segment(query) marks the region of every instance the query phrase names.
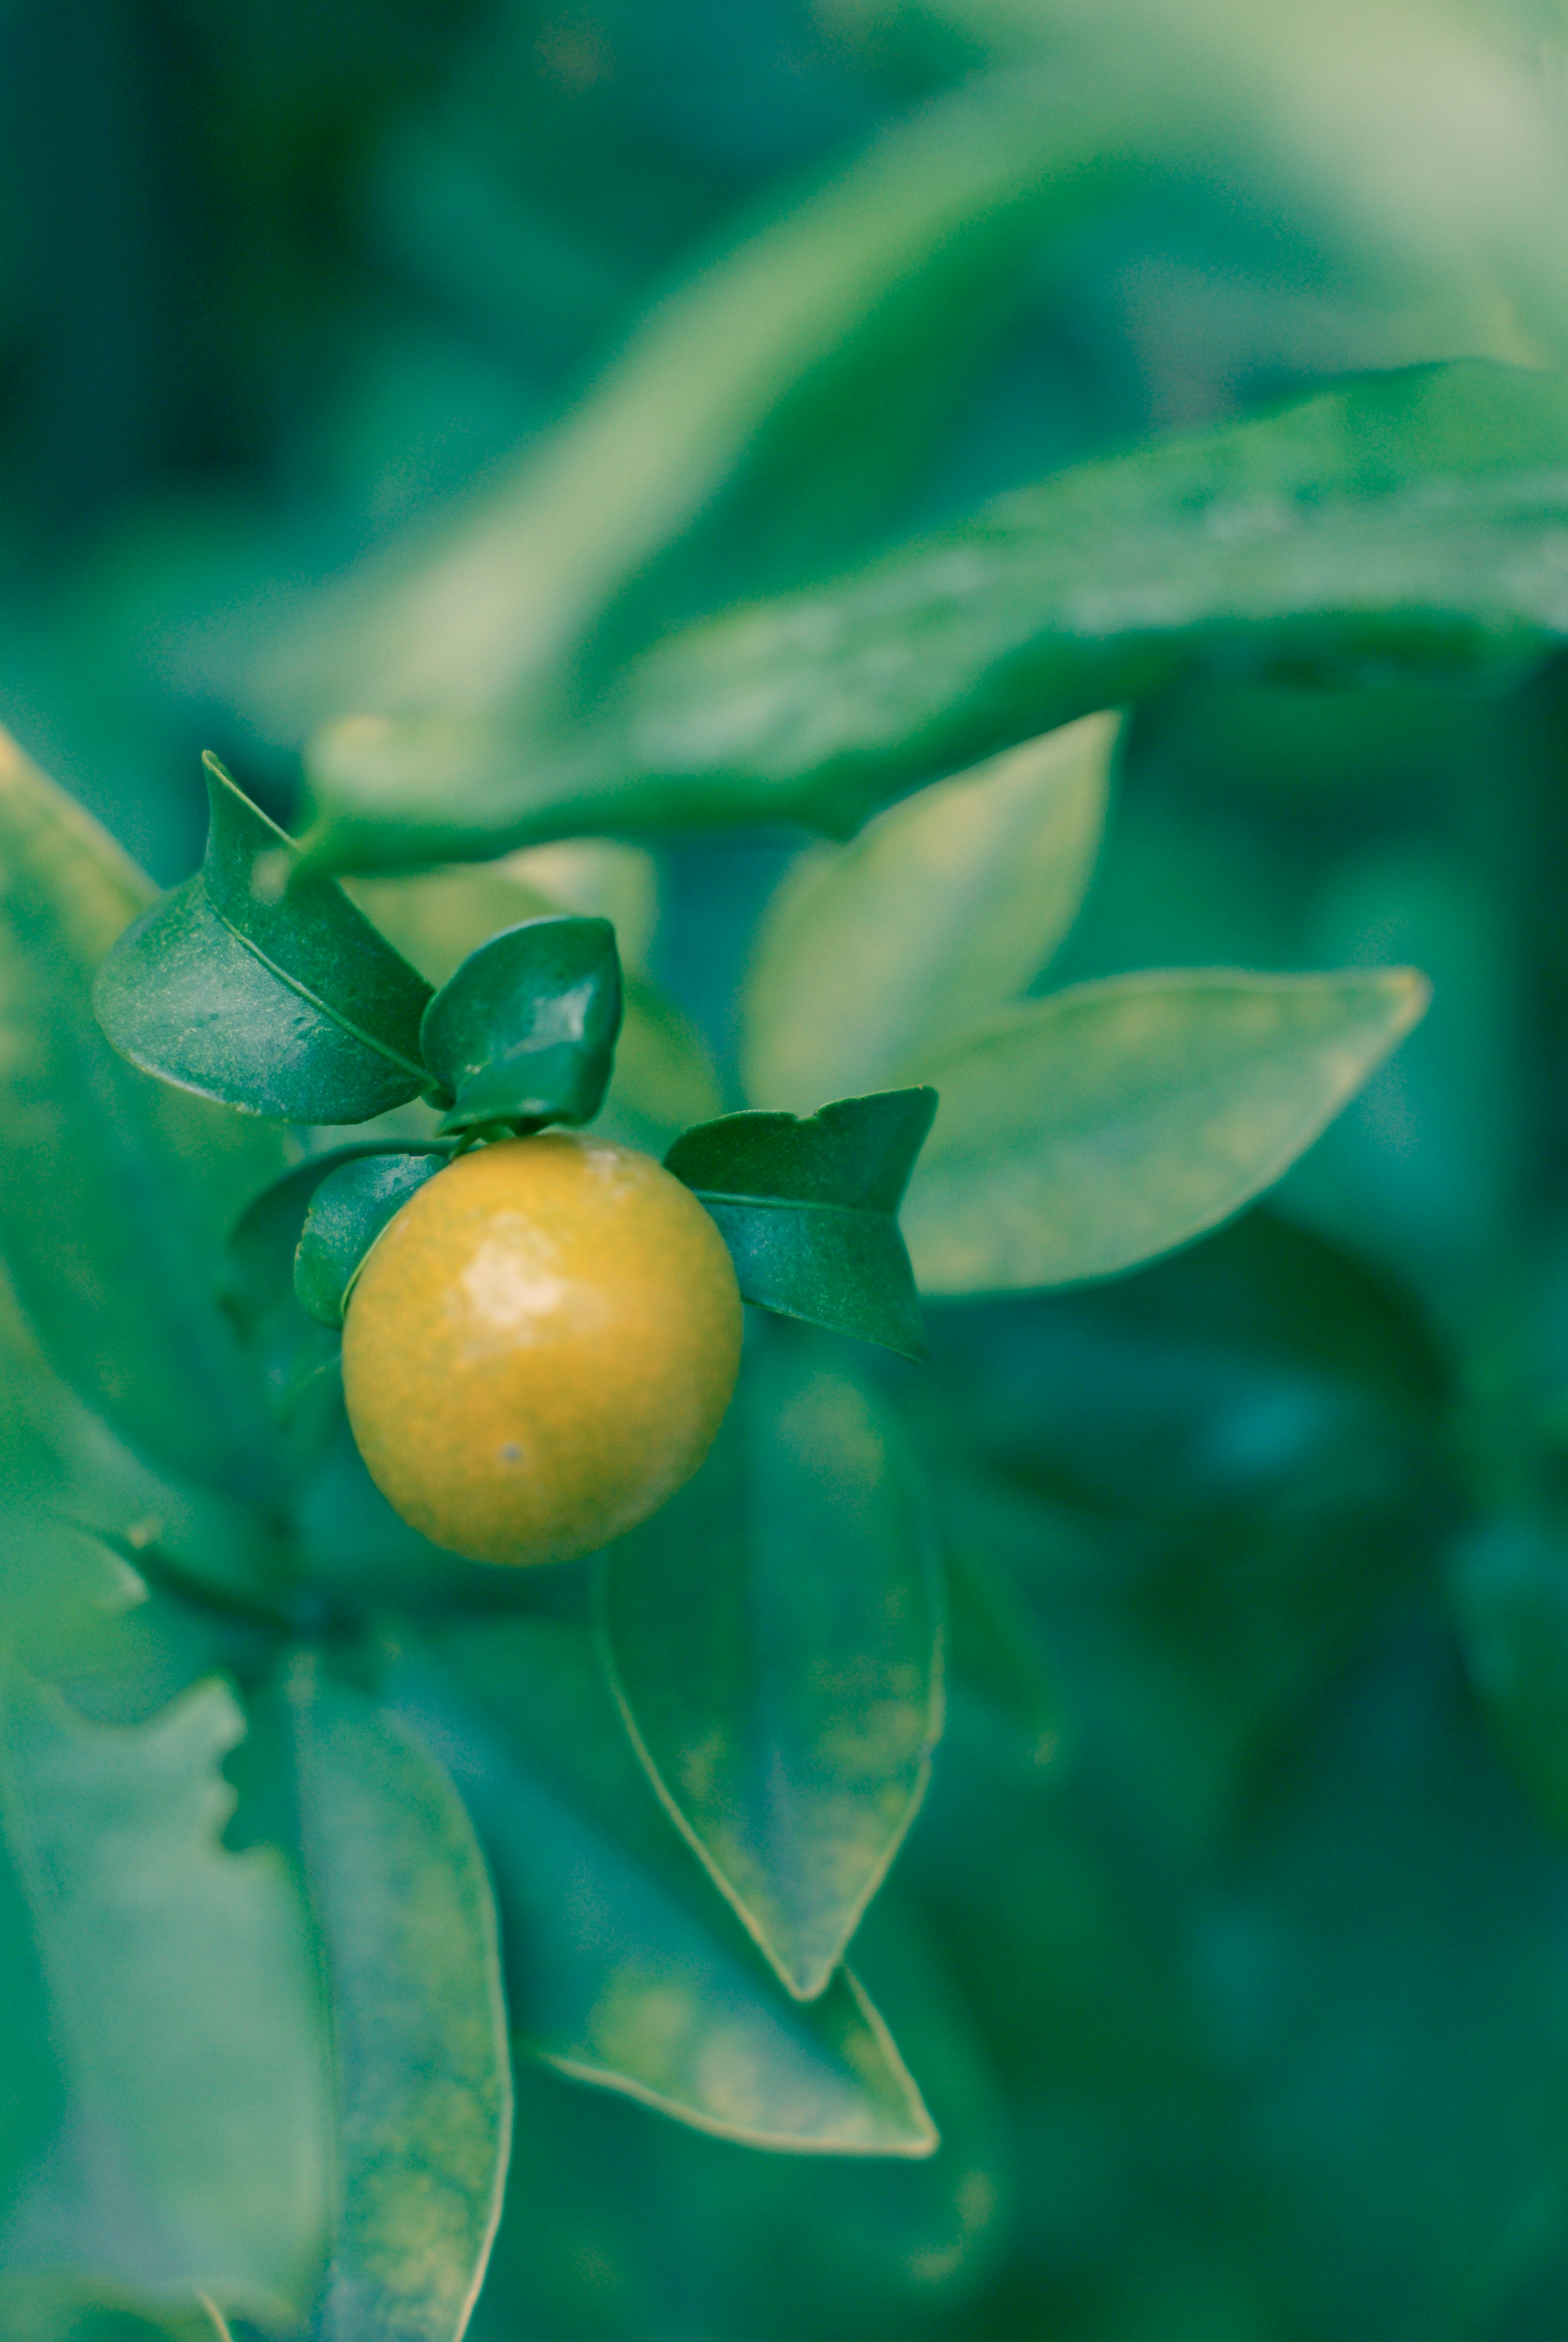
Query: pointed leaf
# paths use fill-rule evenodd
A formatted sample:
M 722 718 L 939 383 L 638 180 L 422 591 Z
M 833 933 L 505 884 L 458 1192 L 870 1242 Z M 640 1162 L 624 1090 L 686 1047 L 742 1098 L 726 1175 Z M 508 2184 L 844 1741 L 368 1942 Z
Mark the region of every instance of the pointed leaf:
M 320 2314 L 319 2342 L 459 2342 L 480 2287 L 500 2211 L 511 2125 L 511 2070 L 494 1901 L 480 1850 L 456 1791 L 423 1747 L 361 1695 L 303 1661 L 290 1685 L 302 1843 L 315 1909 L 325 1940 L 338 2082 L 342 2215 Z
M 341 1316 L 322 1319 L 309 1312 L 295 1289 L 296 1253 L 315 1192 L 338 1168 L 367 1159 L 376 1162 L 396 1157 L 450 1159 L 443 1150 L 363 1142 L 324 1152 L 297 1166 L 254 1196 L 231 1230 L 219 1276 L 219 1296 L 264 1376 L 268 1402 L 281 1424 L 294 1427 L 313 1453 L 337 1420 L 336 1368 L 340 1346 L 328 1328 L 341 1324 Z
M 422 1048 L 432 1069 L 455 1100 L 440 1128 L 454 1135 L 494 1121 L 533 1129 L 551 1121 L 581 1126 L 598 1111 L 609 1080 L 623 1009 L 620 967 L 613 928 L 607 921 L 562 916 L 532 920 L 493 937 L 467 958 L 429 1005 L 422 1026 Z
M 817 1339 L 779 1333 L 749 1365 L 714 1451 L 694 1482 L 640 1531 L 610 1548 L 601 1566 L 601 1618 L 614 1686 L 639 1754 L 668 1810 L 792 1992 L 807 1999 L 824 1991 L 920 1805 L 942 1720 L 941 1615 L 933 1527 L 926 1496 L 894 1426 Z
M 224 1226 L 243 1197 L 283 1167 L 278 1137 L 144 1076 L 113 1053 L 92 1015 L 91 973 L 152 890 L 102 830 L 0 735 L 0 1246 L 24 1306 L 54 1366 L 139 1449 L 169 1468 L 256 1498 L 275 1494 L 283 1456 L 266 1418 L 259 1384 L 211 1294 Z
M 65 2271 L 157 2294 L 205 2291 L 222 2307 L 270 2320 L 300 2314 L 317 2274 L 327 2214 L 327 2076 L 303 1911 L 281 1859 L 265 1847 L 230 1855 L 217 1842 L 233 1798 L 217 1768 L 245 1729 L 232 1696 L 215 1682 L 199 1687 L 146 1726 L 129 1730 L 89 1724 L 12 1667 L 0 1684 L 0 1895 L 11 1902 L 8 1963 L 25 1984 L 25 2004 L 5 1994 L 5 2072 L 25 2044 L 28 2071 L 49 2060 L 49 2145 L 34 2156 L 0 2231 L 0 2265 Z M 47 2019 L 34 2037 L 25 2009 L 43 2003 Z
M 757 1110 L 729 1115 L 684 1133 L 665 1156 L 665 1166 L 696 1192 L 717 1223 L 733 1255 L 743 1298 L 777 1313 L 885 1346 L 913 1358 L 924 1355 L 924 1337 L 912 1272 L 895 1215 L 937 1105 L 934 1090 L 914 1088 L 832 1102 L 808 1119 Z
M 405 1148 L 363 1153 L 330 1166 L 311 1190 L 293 1265 L 293 1288 L 302 1306 L 324 1326 L 341 1326 L 352 1286 L 373 1244 L 411 1196 L 452 1160 L 450 1150 Z
M 844 836 L 889 798 L 1096 709 L 1137 699 L 1193 666 L 1288 682 L 1356 683 L 1369 673 L 1505 675 L 1568 638 L 1568 597 L 1558 551 L 1568 517 L 1568 388 L 1561 375 L 1464 361 L 1359 378 L 1283 408 L 1074 466 L 830 584 L 731 612 L 673 636 L 632 664 L 590 729 L 524 750 L 504 725 L 440 741 L 351 723 L 317 743 L 312 781 L 320 813 L 312 845 L 326 860 L 430 861 L 588 830 L 797 819 Z
M 770 903 L 758 933 L 747 993 L 744 1066 L 748 1092 L 759 1103 L 808 1111 L 825 1097 L 861 1094 L 893 1085 L 914 1061 L 1026 990 L 1071 927 L 1088 882 L 1103 826 L 1116 718 L 1102 714 L 1027 743 L 883 813 L 847 847 L 820 846 L 801 856 Z
M 332 881 L 303 868 L 294 843 L 241 793 L 215 758 L 207 757 L 211 828 L 202 873 L 162 899 L 123 937 L 100 971 L 93 999 L 103 1028 L 125 1056 L 162 1078 L 254 1115 L 320 1123 L 361 1121 L 419 1095 L 430 1081 L 419 1054 L 419 1023 L 431 991 Z
M 942 1113 L 904 1206 L 910 1246 L 922 1288 L 934 1293 L 978 1293 L 1057 1285 L 1114 1274 L 1185 1242 L 1233 1214 L 1282 1176 L 1424 1010 L 1428 989 L 1420 976 L 1396 968 L 1292 977 L 1209 970 L 1144 973 L 1083 986 L 999 1015 L 967 1040 L 936 1056 L 925 1069 L 941 1086 Z
M 626 2094 L 696 2127 L 758 2147 L 804 2153 L 917 2157 L 932 2152 L 936 2135 L 884 2025 L 847 1971 L 810 2007 L 789 1999 L 671 1827 L 630 1748 L 584 1630 L 562 1621 L 520 1617 L 447 1633 L 439 1648 L 462 1699 L 428 1667 L 405 1663 L 390 1686 L 395 1708 L 444 1760 L 475 1816 L 497 1879 L 514 2027 L 524 2045 L 567 2075 Z

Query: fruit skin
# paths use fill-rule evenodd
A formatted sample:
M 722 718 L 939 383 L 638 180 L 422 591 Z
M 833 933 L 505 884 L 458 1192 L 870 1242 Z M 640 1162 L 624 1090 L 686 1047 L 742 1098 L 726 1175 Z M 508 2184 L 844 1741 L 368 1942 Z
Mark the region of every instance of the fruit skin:
M 648 1156 L 585 1136 L 555 1132 L 487 1146 L 460 1156 L 413 1196 L 370 1250 L 349 1297 L 342 1365 L 348 1417 L 371 1476 L 402 1516 L 435 1543 L 475 1561 L 530 1563 L 568 1558 L 602 1546 L 654 1512 L 699 1468 L 726 1410 L 739 1369 L 743 1314 L 734 1267 L 715 1224 L 692 1194 Z

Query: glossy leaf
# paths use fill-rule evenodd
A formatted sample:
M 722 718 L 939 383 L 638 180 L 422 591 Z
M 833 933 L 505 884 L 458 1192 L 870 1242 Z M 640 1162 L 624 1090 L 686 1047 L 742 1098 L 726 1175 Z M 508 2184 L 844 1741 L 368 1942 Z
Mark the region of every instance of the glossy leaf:
M 904 1210 L 920 1286 L 930 1293 L 982 1293 L 1064 1284 L 1114 1274 L 1183 1244 L 1236 1212 L 1283 1174 L 1423 1011 L 1428 989 L 1420 976 L 1397 969 L 1285 977 L 1209 970 L 1135 975 L 1084 986 L 1004 1013 L 922 1068 L 939 1086 L 943 1109 Z
M 293 1265 L 293 1287 L 299 1303 L 321 1326 L 340 1327 L 355 1277 L 370 1247 L 411 1196 L 452 1160 L 448 1150 L 405 1148 L 356 1154 L 349 1160 L 324 1166 L 325 1174 L 310 1190 Z
M 480 2286 L 500 2211 L 511 2121 L 510 2059 L 493 1897 L 483 1857 L 452 1784 L 422 1747 L 360 1694 L 302 1661 L 290 1683 L 301 1836 L 313 1903 L 325 1940 L 333 2015 L 340 2129 L 340 2220 L 320 2315 L 320 2342 L 459 2342 Z
M 936 2142 L 917 2091 L 877 2015 L 847 1971 L 811 2007 L 790 2000 L 674 1833 L 633 1755 L 585 1630 L 560 1620 L 513 1618 L 446 1633 L 438 1646 L 454 1688 L 410 1663 L 392 1683 L 394 1706 L 443 1759 L 464 1792 L 487 1848 L 501 1905 L 512 2020 L 522 2043 L 564 2073 L 631 2096 L 695 2127 L 757 2147 L 804 2153 L 921 2157 Z
M 728 1116 L 684 1133 L 665 1156 L 666 1167 L 697 1193 L 716 1221 L 731 1250 L 744 1298 L 777 1313 L 883 1345 L 912 1357 L 923 1355 L 924 1338 L 909 1261 L 895 1216 L 937 1105 L 934 1091 L 917 1088 L 834 1101 L 808 1119 L 757 1110 Z
M 1027 743 L 880 815 L 850 846 L 808 850 L 787 875 L 765 912 L 754 948 L 746 998 L 744 1066 L 747 1090 L 756 1103 L 809 1112 L 824 1099 L 890 1087 L 914 1061 L 1027 989 L 1072 926 L 1086 887 L 1103 829 L 1116 719 L 1102 714 Z
M 242 1198 L 282 1168 L 277 1137 L 144 1076 L 110 1050 L 91 1012 L 91 973 L 152 889 L 103 831 L 0 735 L 0 1250 L 52 1365 L 142 1452 L 165 1466 L 255 1498 L 275 1491 L 283 1459 L 265 1416 L 259 1385 L 211 1295 L 222 1230 Z
M 210 833 L 202 873 L 158 902 L 121 940 L 100 971 L 93 996 L 100 1023 L 118 1050 L 149 1073 L 248 1113 L 315 1124 L 362 1121 L 418 1095 L 429 1085 L 417 1038 L 429 988 L 331 880 L 300 867 L 298 850 L 208 756 Z
M 942 1720 L 942 1626 L 930 1503 L 896 1428 L 819 1339 L 782 1330 L 751 1359 L 714 1450 L 696 1480 L 641 1530 L 610 1548 L 601 1566 L 601 1620 L 613 1681 L 634 1744 L 665 1807 L 792 1992 L 807 1999 L 824 1990 L 920 1805 Z
M 533 920 L 495 936 L 471 955 L 428 1005 L 420 1034 L 426 1062 L 455 1101 L 439 1127 L 454 1136 L 492 1122 L 526 1130 L 552 1122 L 580 1126 L 596 1115 L 608 1085 L 622 1015 L 621 976 L 614 930 L 605 920 L 559 916 Z
M 5 1994 L 4 2072 L 46 2082 L 50 2138 L 13 2197 L 0 2257 L 10 2270 L 38 2267 L 163 2293 L 204 2290 L 222 2307 L 269 2320 L 300 2314 L 316 2278 L 328 2211 L 327 2074 L 302 1907 L 280 1858 L 264 1847 L 230 1855 L 216 1841 L 233 1800 L 217 1769 L 244 1730 L 230 1692 L 210 1682 L 138 1729 L 89 1725 L 15 1669 L 5 1670 L 0 1701 L 0 1821 L 9 1926 L 5 1957 L 24 1995 Z
M 401 876 L 352 880 L 348 890 L 428 982 L 444 986 L 468 956 L 501 930 L 558 910 L 611 917 L 623 962 L 623 1016 L 608 1094 L 597 1125 L 605 1136 L 660 1156 L 681 1128 L 717 1115 L 723 1103 L 706 1046 L 693 1023 L 634 967 L 644 955 L 656 913 L 656 885 L 651 856 L 618 842 L 577 839 L 486 865 L 453 866 Z M 627 946 L 627 919 L 635 948 Z
M 424 1162 L 434 1150 L 365 1142 L 330 1150 L 296 1166 L 252 1198 L 230 1232 L 219 1277 L 219 1296 L 264 1376 L 268 1402 L 280 1422 L 295 1429 L 314 1453 L 337 1420 L 336 1367 L 340 1346 L 330 1330 L 341 1317 L 319 1318 L 309 1312 L 295 1289 L 296 1253 L 315 1191 L 336 1169 L 363 1161 L 383 1162 L 404 1154 Z
M 1369 674 L 1504 676 L 1568 637 L 1568 597 L 1556 552 L 1568 511 L 1568 395 L 1559 375 L 1465 362 L 1363 378 L 1281 409 L 1072 467 L 833 584 L 730 613 L 671 637 L 633 664 L 592 730 L 524 756 L 504 732 L 445 745 L 366 726 L 321 742 L 312 776 L 320 812 L 312 847 L 325 860 L 429 861 L 601 827 L 698 826 L 790 817 L 844 836 L 888 798 L 1105 706 L 1139 699 L 1185 669 L 1208 666 L 1283 682 L 1358 682 Z

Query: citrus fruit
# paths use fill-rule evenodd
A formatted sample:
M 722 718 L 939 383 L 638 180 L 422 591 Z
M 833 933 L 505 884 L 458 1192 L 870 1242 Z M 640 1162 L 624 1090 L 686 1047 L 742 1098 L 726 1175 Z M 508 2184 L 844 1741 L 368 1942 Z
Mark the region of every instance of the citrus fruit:
M 435 1543 L 474 1560 L 525 1564 L 564 1558 L 598 1547 L 651 1514 L 693 1475 L 707 1452 L 734 1388 L 743 1317 L 734 1267 L 715 1224 L 694 1196 L 652 1158 L 614 1144 L 555 1132 L 489 1145 L 460 1156 L 413 1196 L 372 1247 L 351 1294 L 344 1332 L 343 1373 L 349 1421 L 372 1477 L 401 1516 Z

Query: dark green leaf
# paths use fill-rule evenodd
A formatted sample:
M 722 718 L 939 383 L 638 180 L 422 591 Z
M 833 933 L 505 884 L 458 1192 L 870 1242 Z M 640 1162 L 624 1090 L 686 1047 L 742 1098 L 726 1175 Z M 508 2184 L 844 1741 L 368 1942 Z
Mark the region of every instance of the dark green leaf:
M 584 1629 L 547 1618 L 514 1618 L 445 1634 L 440 1653 L 464 1689 L 460 1703 L 429 1668 L 406 1664 L 390 1686 L 396 1709 L 444 1760 L 475 1816 L 497 1882 L 513 2024 L 524 2045 L 569 2076 L 620 2091 L 694 2127 L 755 2146 L 807 2153 L 922 2157 L 936 2141 L 919 2096 L 876 2013 L 847 1970 L 811 2006 L 789 1998 L 671 1827 L 629 1746 Z
M 1022 746 L 883 813 L 847 847 L 819 846 L 800 856 L 766 908 L 754 946 L 746 996 L 744 1071 L 751 1097 L 806 1113 L 826 1097 L 866 1093 L 896 1083 L 912 1063 L 1027 989 L 1064 937 L 1082 903 L 1103 830 L 1116 720 L 1098 716 Z
M 336 2057 L 342 2212 L 320 2316 L 319 2342 L 458 2342 L 477 2293 L 499 2216 L 512 2117 L 510 2058 L 492 1890 L 471 1825 L 449 1780 L 421 1746 L 359 1694 L 302 1660 L 291 1683 L 301 1836 L 314 1907 L 325 1941 Z
M 498 852 L 507 844 L 617 826 L 699 826 L 790 816 L 845 836 L 887 798 L 1098 708 L 1139 698 L 1192 666 L 1295 682 L 1358 682 L 1372 673 L 1504 675 L 1568 637 L 1568 594 L 1557 552 L 1568 512 L 1568 390 L 1560 375 L 1463 362 L 1358 380 L 1278 411 L 1081 465 L 1003 499 L 944 535 L 913 545 L 837 583 L 725 616 L 668 639 L 634 665 L 593 733 L 528 756 L 503 732 L 444 744 L 350 726 L 320 744 L 313 783 L 322 812 L 314 845 L 327 859 L 418 860 Z
M 211 1294 L 223 1227 L 243 1196 L 276 1174 L 284 1159 L 277 1136 L 137 1074 L 109 1048 L 91 1014 L 91 973 L 151 890 L 106 836 L 0 735 L 0 1245 L 25 1309 L 55 1367 L 139 1448 L 165 1466 L 255 1499 L 275 1496 L 283 1459 L 266 1419 L 260 1386 Z
M 904 1206 L 912 1255 L 924 1290 L 953 1294 L 1036 1287 L 1109 1276 L 1187 1241 L 1237 1211 L 1283 1175 L 1425 1009 L 1427 986 L 1410 970 L 1371 969 L 1304 976 L 1254 976 L 1221 970 L 1156 972 L 1090 984 L 1004 1012 L 924 1067 L 941 1087 L 942 1112 Z
M 598 1111 L 609 1080 L 622 1014 L 620 966 L 613 928 L 605 920 L 554 916 L 530 921 L 496 936 L 473 953 L 429 1004 L 420 1035 L 425 1060 L 454 1100 L 440 1128 L 454 1135 L 495 1121 L 533 1129 L 551 1121 L 581 1126 Z
M 601 1616 L 613 1681 L 636 1747 L 665 1806 L 792 1993 L 809 1999 L 825 1988 L 919 1807 L 942 1719 L 941 1619 L 932 1521 L 926 1494 L 896 1428 L 815 1337 L 780 1330 L 748 1364 L 715 1449 L 695 1480 L 641 1530 L 610 1548 L 601 1566 Z
M 281 1858 L 265 1847 L 230 1855 L 216 1841 L 233 1800 L 217 1770 L 245 1728 L 232 1695 L 216 1682 L 201 1686 L 146 1726 L 126 1730 L 86 1723 L 13 1667 L 0 1680 L 0 1867 L 7 1880 L 10 1959 L 26 1989 L 0 2002 L 1 2073 L 34 2075 L 45 2037 L 53 2066 L 50 2144 L 15 2195 L 5 2239 L 7 2268 L 65 2271 L 157 2294 L 207 2292 L 222 2307 L 270 2321 L 299 2316 L 317 2277 L 328 2212 L 328 2078 L 303 1909 Z
M 1494 1522 L 1465 1541 L 1449 1566 L 1448 1586 L 1473 1680 L 1509 1758 L 1556 1833 L 1568 1835 L 1568 1549 L 1560 1539 L 1525 1522 Z
M 878 1343 L 914 1358 L 923 1355 L 924 1338 L 909 1260 L 896 1217 L 901 1198 L 937 1106 L 935 1091 L 921 1087 L 832 1102 L 809 1118 L 754 1110 L 724 1116 L 684 1134 L 665 1156 L 666 1166 L 697 1193 L 716 1221 L 731 1250 L 744 1298 L 782 1315 Z
M 162 1078 L 256 1116 L 317 1123 L 361 1121 L 418 1095 L 430 1081 L 419 1054 L 419 1023 L 431 991 L 332 881 L 302 867 L 294 843 L 245 797 L 214 758 L 207 757 L 211 830 L 203 871 L 155 906 L 121 940 L 101 968 L 93 996 L 103 1028 L 124 1056 Z
M 352 1159 L 324 1165 L 325 1176 L 311 1187 L 293 1266 L 293 1288 L 303 1307 L 324 1326 L 340 1327 L 353 1283 L 372 1244 L 411 1196 L 452 1160 L 449 1150 L 405 1148 L 356 1153 Z

